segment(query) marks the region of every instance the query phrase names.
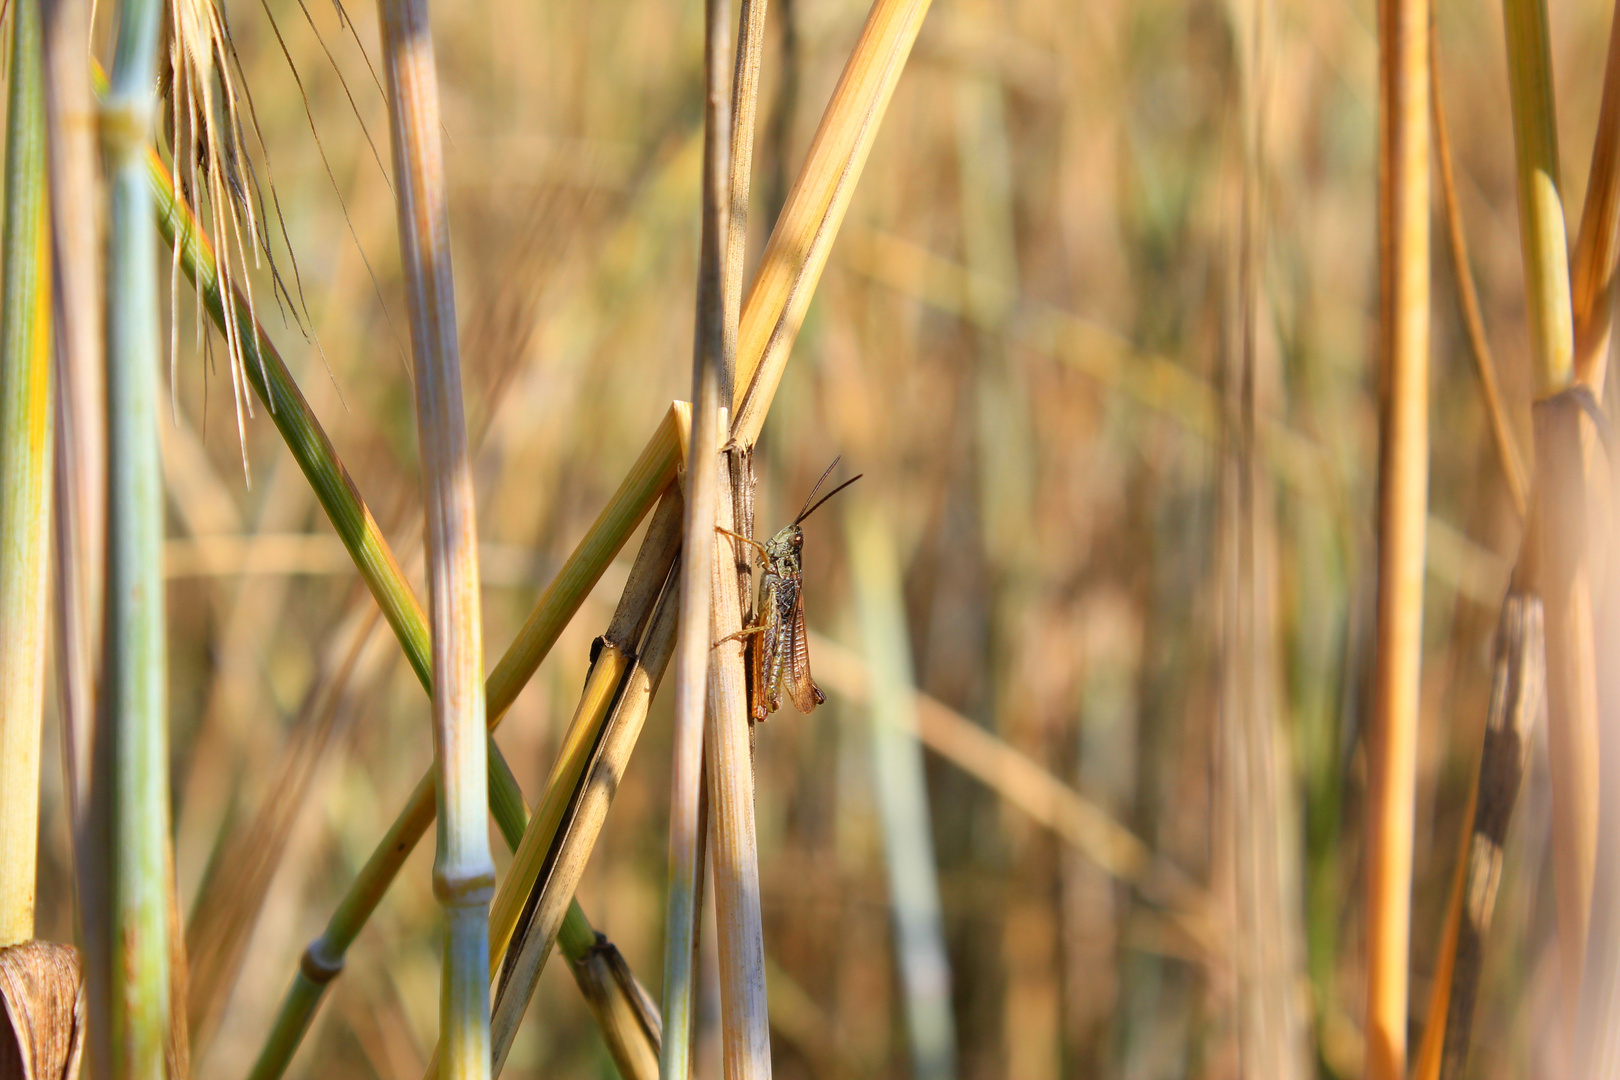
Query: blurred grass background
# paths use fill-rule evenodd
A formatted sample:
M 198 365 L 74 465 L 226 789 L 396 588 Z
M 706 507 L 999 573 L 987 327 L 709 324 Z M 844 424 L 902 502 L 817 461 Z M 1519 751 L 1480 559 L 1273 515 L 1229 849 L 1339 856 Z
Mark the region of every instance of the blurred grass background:
M 866 170 L 759 448 L 761 532 L 783 525 L 835 453 L 884 512 L 900 557 L 917 686 L 1046 766 L 1200 882 L 1220 884 L 1214 785 L 1218 659 L 1216 402 L 1243 172 L 1235 4 L 936 0 Z M 687 396 L 698 227 L 702 7 L 659 0 L 540 5 L 481 0 L 435 10 L 471 437 L 477 456 L 489 655 L 497 655 L 673 398 Z M 1302 837 L 1308 1007 L 1322 1075 L 1360 1074 L 1362 732 L 1370 673 L 1376 445 L 1375 45 L 1370 2 L 1272 3 L 1257 353 L 1271 413 L 1261 421 L 1277 511 L 1277 665 Z M 266 797 L 322 668 L 338 663 L 343 619 L 365 591 L 262 409 L 248 428 L 244 479 L 221 343 L 199 335 L 183 286 L 173 424 L 166 424 L 174 799 L 181 901 L 189 905 L 225 826 L 248 819 Z M 1234 1017 L 1225 960 L 1075 849 L 945 761 L 929 756 L 926 772 L 962 1077 L 1231 1076 Z M 276 311 L 259 274 L 260 313 L 397 550 L 417 550 L 420 509 L 403 303 L 371 10 L 269 0 L 227 8 L 319 349 Z M 866 711 L 825 681 L 830 702 L 811 719 L 783 711 L 757 732 L 758 816 L 776 1070 L 783 1077 L 903 1076 L 909 1064 Z M 1413 1015 L 1421 1013 L 1485 712 L 1489 640 L 1520 527 L 1494 454 L 1447 264 L 1437 254 L 1430 551 L 1413 936 Z M 296 961 L 430 759 L 426 702 L 384 631 L 358 663 L 216 1036 L 196 1064 L 210 1076 L 247 1070 Z M 1528 445 L 1530 392 L 1501 9 L 1448 2 L 1438 7 L 1440 70 L 1475 272 L 1517 435 Z M 422 849 L 361 937 L 294 1069 L 298 1075 L 419 1076 L 436 1034 L 438 920 Z M 1544 762 L 1538 757 L 1512 843 L 1475 1027 L 1474 1076 L 1510 1076 L 1547 1063 L 1537 1039 L 1556 1000 Z M 668 771 L 668 705 L 659 700 L 578 895 L 649 987 L 659 984 Z M 772 221 L 865 13 L 858 1 L 777 0 L 770 8 L 752 222 Z M 531 799 L 540 787 L 623 576 L 608 575 L 502 726 L 499 743 Z M 1551 9 L 1568 208 L 1581 205 L 1607 27 L 1605 5 L 1581 0 Z M 549 971 L 507 1067 L 518 1075 L 611 1075 L 611 1063 L 570 979 Z M 837 501 L 807 525 L 806 602 L 811 628 L 858 651 L 863 643 Z M 71 860 L 58 771 L 45 769 L 39 937 L 71 940 Z

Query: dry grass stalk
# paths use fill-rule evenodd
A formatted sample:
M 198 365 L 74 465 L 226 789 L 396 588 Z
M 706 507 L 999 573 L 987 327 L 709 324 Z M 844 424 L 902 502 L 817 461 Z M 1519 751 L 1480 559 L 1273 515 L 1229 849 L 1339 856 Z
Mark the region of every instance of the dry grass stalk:
M 670 584 L 652 617 L 590 762 L 559 832 L 560 837 L 536 881 L 501 968 L 498 990 L 491 1023 L 496 1075 L 500 1070 L 549 956 L 644 724 L 649 706 L 674 652 L 680 589 L 672 574 Z M 652 1031 L 641 993 L 626 969 L 611 982 L 620 990 L 612 1014 L 621 1018 L 628 1007 L 639 1015 L 642 1029 Z M 653 1049 L 644 1038 L 632 1042 L 635 1061 L 645 1063 Z
M 52 427 L 51 381 L 52 249 L 49 221 L 41 0 L 19 0 L 12 9 L 6 139 L 3 240 L 3 291 L 0 295 L 0 535 L 6 539 L 0 561 L 0 946 L 33 938 L 39 814 L 40 747 L 43 734 L 50 522 Z
M 702 898 L 701 860 L 704 711 L 710 658 L 712 603 L 708 572 L 715 550 L 716 501 L 730 496 L 729 484 L 719 488 L 711 464 L 720 450 L 724 422 L 722 387 L 730 386 L 736 322 L 727 303 L 730 196 L 732 192 L 730 97 L 727 82 L 729 2 L 707 0 L 705 7 L 702 215 L 692 370 L 692 411 L 686 451 L 685 510 L 681 556 L 680 630 L 675 685 L 662 1009 L 668 1035 L 660 1048 L 660 1072 L 664 1080 L 682 1080 L 691 1070 L 691 1037 L 696 1005 L 695 943 L 698 937 Z
M 1270 479 L 1259 440 L 1261 416 L 1268 412 L 1275 378 L 1260 335 L 1272 316 L 1263 280 L 1268 248 L 1266 115 L 1271 91 L 1272 14 L 1268 0 L 1253 0 L 1235 14 L 1242 118 L 1241 184 L 1237 235 L 1230 240 L 1227 329 L 1222 361 L 1221 460 L 1218 487 L 1217 594 L 1219 598 L 1219 705 L 1215 747 L 1220 876 L 1228 878 L 1231 927 L 1228 970 L 1235 986 L 1237 1064 L 1242 1074 L 1301 1080 L 1310 1074 L 1307 1028 L 1297 988 L 1305 984 L 1300 862 L 1293 757 L 1279 717 L 1276 522 Z
M 572 883 L 551 882 L 559 842 L 579 804 L 579 791 L 590 781 L 590 771 L 616 707 L 622 702 L 627 671 L 633 673 L 637 658 L 637 642 L 654 613 L 679 550 L 683 500 L 673 486 L 665 494 L 653 516 L 608 629 L 593 647 L 593 660 L 581 698 L 549 774 L 542 799 L 534 814 L 515 828 L 506 822 L 507 807 L 491 805 L 514 850 L 512 863 L 501 882 L 491 909 L 489 959 L 492 969 L 508 967 L 516 935 L 527 929 L 536 907 L 562 904 L 555 909 L 560 919 L 573 893 Z M 514 798 L 521 799 L 500 758 L 494 759 L 506 779 L 492 790 L 497 794 L 509 786 Z M 428 1077 L 438 1076 L 439 1056 L 436 1050 L 428 1067 Z M 517 1000 L 516 1025 L 533 987 Z M 506 1051 L 497 1040 L 495 1060 L 503 1060 Z M 510 808 L 523 816 L 522 806 Z
M 85 1036 L 85 1004 L 78 952 L 71 947 L 32 940 L 0 949 L 0 1052 L 0 1077 L 4 1080 L 77 1080 L 82 1065 Z
M 720 966 L 722 1054 L 725 1080 L 767 1080 L 772 1073 L 754 806 L 754 786 L 743 641 L 733 636 L 741 630 L 742 603 L 734 554 L 727 543 L 715 547 L 712 560 L 713 600 L 712 641 L 721 642 L 709 651 L 708 708 L 704 737 L 704 770 L 709 809 L 707 866 L 713 877 Z M 734 498 L 722 496 L 717 505 L 717 527 L 735 530 Z M 730 496 L 732 480 L 728 456 L 716 457 L 718 482 Z
M 732 440 L 745 450 L 754 444 L 872 144 L 879 125 L 929 6 L 930 0 L 876 0 L 821 120 L 806 158 L 769 239 L 740 314 Z
M 1373 718 L 1368 737 L 1367 854 L 1367 960 L 1366 1067 L 1369 1080 L 1403 1080 L 1405 1075 L 1412 857 L 1428 467 L 1429 252 L 1428 3 L 1424 0 L 1381 0 L 1378 16 L 1379 63 L 1381 420 L 1380 429 L 1377 624 Z
M 731 87 L 730 114 L 729 178 L 726 214 L 726 247 L 724 263 L 725 299 L 728 311 L 740 313 L 745 269 L 754 144 L 756 132 L 759 79 L 764 41 L 768 0 L 741 0 L 736 55 Z M 728 353 L 735 357 L 736 321 L 727 320 L 727 330 L 732 336 Z
M 598 1024 L 620 1077 L 624 1080 L 657 1080 L 662 1027 L 657 1005 L 635 979 L 618 950 L 603 935 L 597 934 L 585 948 L 580 959 L 572 961 L 575 977 Z
M 470 1080 L 490 1075 L 488 935 L 489 904 L 494 890 L 494 868 L 488 844 L 485 703 L 475 511 L 463 406 L 437 78 L 426 0 L 385 0 L 379 6 L 389 104 L 401 255 L 410 309 L 417 425 L 422 463 L 432 650 L 432 705 L 439 816 L 433 887 L 447 918 L 440 1016 L 446 1077 Z

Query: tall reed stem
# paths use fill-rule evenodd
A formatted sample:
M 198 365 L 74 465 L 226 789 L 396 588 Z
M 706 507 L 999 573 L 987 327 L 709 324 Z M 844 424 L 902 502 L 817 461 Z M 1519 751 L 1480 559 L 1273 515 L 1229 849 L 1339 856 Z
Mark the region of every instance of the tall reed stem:
M 1429 85 L 1427 38 L 1428 0 L 1380 0 L 1378 15 L 1379 64 L 1381 421 L 1380 426 L 1377 627 L 1373 725 L 1368 737 L 1369 785 L 1367 811 L 1367 1074 L 1370 1080 L 1401 1080 L 1405 1074 L 1416 740 L 1418 725 L 1428 460 L 1429 246 Z
M 714 465 L 720 450 L 722 382 L 729 382 L 730 366 L 727 309 L 727 259 L 731 129 L 727 75 L 729 0 L 707 0 L 705 7 L 704 160 L 702 186 L 702 223 L 693 362 L 693 411 L 685 474 L 686 490 L 676 671 L 662 1010 L 665 1031 L 659 1058 L 662 1080 L 683 1080 L 690 1075 L 692 1023 L 695 1015 L 695 945 L 701 913 L 700 804 L 703 780 L 704 716 L 710 655 L 712 598 L 710 568 L 714 553 L 718 480 Z
M 91 1059 L 98 1074 L 117 1080 L 160 1080 L 171 1008 L 167 901 L 168 753 L 166 730 L 166 655 L 163 568 L 164 502 L 157 432 L 157 391 L 162 349 L 156 232 L 151 213 L 144 158 L 153 116 L 159 2 L 129 0 L 121 5 L 114 72 L 102 115 L 102 143 L 110 175 L 107 307 L 108 549 L 105 620 L 105 663 L 92 798 L 102 865 L 112 887 L 108 925 L 85 930 L 107 935 L 91 953 Z
M 438 837 L 433 886 L 447 919 L 440 1003 L 442 1074 L 450 1080 L 473 1080 L 490 1075 L 488 917 L 495 873 L 488 843 L 485 710 L 475 512 L 463 408 L 436 69 L 426 0 L 384 0 L 379 4 L 390 115 L 400 243 L 411 315 L 417 424 L 422 460 L 433 669 L 432 706 L 437 778 Z
M 41 16 L 39 0 L 19 0 L 13 7 L 7 125 L 3 232 L 0 236 L 3 283 L 0 290 L 0 947 L 33 938 L 38 825 L 40 756 L 43 716 L 52 424 L 50 391 L 51 241 L 49 230 Z

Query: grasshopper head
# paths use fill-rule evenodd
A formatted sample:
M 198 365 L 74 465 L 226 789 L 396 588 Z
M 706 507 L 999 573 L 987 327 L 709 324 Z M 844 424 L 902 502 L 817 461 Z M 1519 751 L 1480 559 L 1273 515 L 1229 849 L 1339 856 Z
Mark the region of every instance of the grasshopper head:
M 802 528 L 796 523 L 784 527 L 765 544 L 767 558 L 773 563 L 791 559 L 796 560 L 802 547 L 803 537 Z

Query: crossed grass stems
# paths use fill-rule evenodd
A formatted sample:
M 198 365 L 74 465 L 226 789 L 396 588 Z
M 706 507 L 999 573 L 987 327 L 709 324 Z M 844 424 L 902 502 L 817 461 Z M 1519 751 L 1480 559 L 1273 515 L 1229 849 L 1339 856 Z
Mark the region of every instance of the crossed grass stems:
M 675 477 L 691 424 L 688 411 L 673 405 L 622 485 L 542 597 L 517 638 L 488 678 L 488 723 L 492 730 L 606 567 L 656 502 L 659 506 L 617 612 L 593 659 L 585 691 L 540 804 L 531 817 L 494 742 L 490 742 L 490 806 L 504 837 L 520 852 L 492 915 L 491 953 L 498 962 L 506 943 L 533 933 L 560 941 L 599 1017 L 617 1015 L 628 1023 L 602 1022 L 625 1074 L 646 1076 L 647 1048 L 659 1043 L 657 1012 L 571 900 L 570 864 L 581 863 L 592 841 L 590 784 L 610 795 L 614 751 L 627 754 L 669 657 L 667 624 L 674 600 L 675 523 L 681 516 Z M 744 314 L 732 436 L 750 446 L 758 430 L 887 98 L 927 5 L 878 2 L 841 82 L 860 100 L 841 114 L 830 108 L 833 149 L 811 156 L 790 195 L 785 246 L 774 239 Z M 267 408 L 425 687 L 429 684 L 428 634 L 421 610 L 381 532 L 242 293 L 220 281 L 210 244 L 153 150 L 147 163 L 162 229 L 220 331 L 243 342 L 243 375 Z M 279 1075 L 305 1031 L 327 982 L 341 970 L 342 956 L 432 817 L 432 776 L 422 782 L 305 958 L 253 1076 L 262 1080 Z M 1577 307 L 1612 281 L 1612 250 L 1590 251 L 1584 219 L 1577 259 Z M 1523 505 L 1514 457 L 1495 430 L 1516 501 Z M 1601 370 L 1587 365 L 1576 374 L 1601 389 Z M 1604 106 L 1616 70 L 1612 54 Z M 1551 304 L 1569 304 L 1568 286 Z
M 488 741 L 490 811 L 516 856 L 490 911 L 491 969 L 500 972 L 495 1008 L 497 1030 L 509 1018 L 495 1048 L 497 1068 L 553 942 L 560 942 L 624 1076 L 653 1075 L 661 1036 L 657 1011 L 614 949 L 595 932 L 571 896 L 670 654 L 676 607 L 682 500 L 675 476 L 693 427 L 689 406 L 674 402 L 622 484 L 545 592 L 486 682 L 486 719 L 492 732 L 608 565 L 654 505 L 658 504 L 612 622 L 594 649 L 586 687 L 542 797 L 532 816 L 492 737 Z M 881 117 L 928 7 L 927 0 L 877 0 L 784 208 L 742 312 L 742 349 L 734 376 L 732 444 L 752 447 Z M 381 530 L 255 314 L 250 295 L 231 281 L 200 223 L 178 191 L 156 149 L 147 151 L 147 170 L 161 231 L 214 323 L 240 355 L 240 374 L 264 404 L 425 689 L 431 689 L 429 634 L 423 612 Z M 425 775 L 302 961 L 251 1076 L 258 1080 L 281 1076 L 312 1019 L 326 986 L 342 970 L 344 954 L 434 817 L 434 775 Z M 735 78 L 738 117 L 752 123 L 765 4 L 756 0 L 744 7 Z M 513 957 L 530 954 L 525 985 L 512 994 Z M 229 961 L 214 973 L 222 981 L 235 974 Z M 746 184 L 747 152 L 736 155 Z M 739 249 L 744 236 L 734 228 L 730 245 Z

